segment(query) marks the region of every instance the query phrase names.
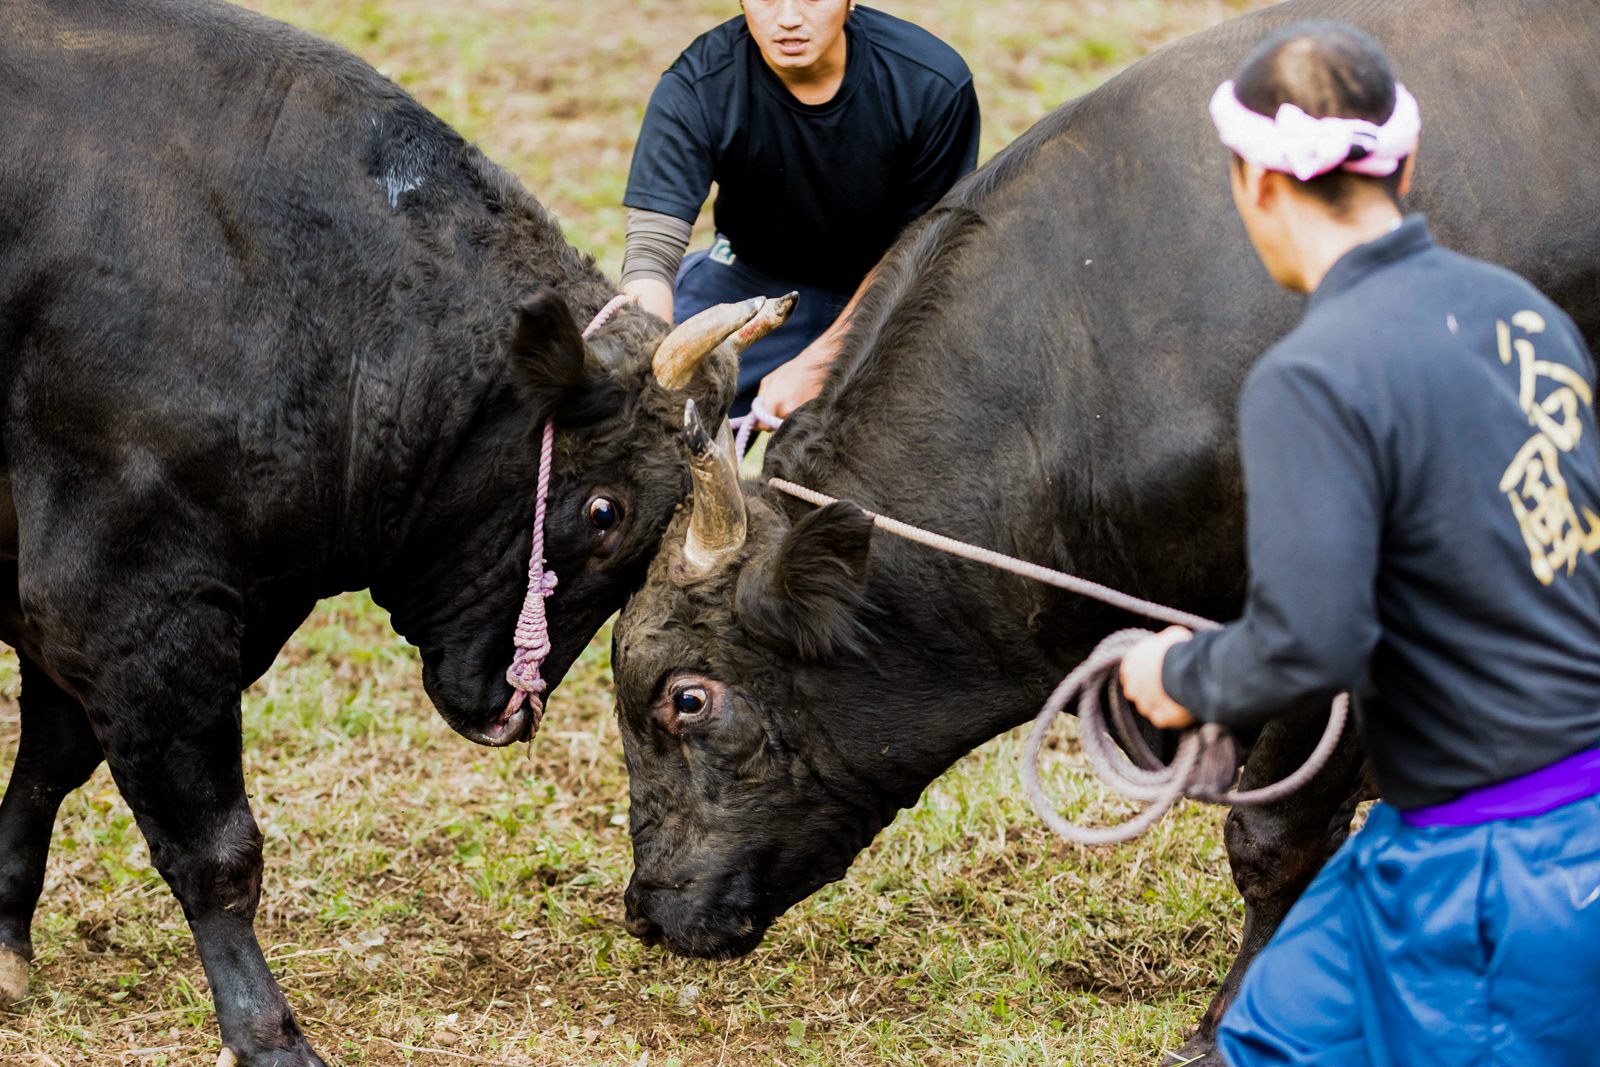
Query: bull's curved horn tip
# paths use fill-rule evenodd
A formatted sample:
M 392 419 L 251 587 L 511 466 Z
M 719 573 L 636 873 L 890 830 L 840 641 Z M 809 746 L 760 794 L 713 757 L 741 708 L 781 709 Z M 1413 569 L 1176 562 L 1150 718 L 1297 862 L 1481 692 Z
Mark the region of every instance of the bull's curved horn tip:
M 711 448 L 713 441 L 704 424 L 694 400 L 690 399 L 685 402 L 684 423 L 685 440 L 696 455 L 702 455 Z
M 767 302 L 766 298 L 757 296 L 738 303 L 713 305 L 674 328 L 660 344 L 651 363 L 657 382 L 667 389 L 680 389 L 686 386 L 701 363 L 725 339 L 747 324 L 758 315 Z

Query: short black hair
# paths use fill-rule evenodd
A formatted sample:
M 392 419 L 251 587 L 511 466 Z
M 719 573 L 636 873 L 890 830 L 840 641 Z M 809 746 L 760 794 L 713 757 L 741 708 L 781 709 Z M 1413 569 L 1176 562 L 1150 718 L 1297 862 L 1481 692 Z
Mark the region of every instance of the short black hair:
M 1319 20 L 1297 22 L 1279 30 L 1264 40 L 1242 66 L 1234 79 L 1236 97 L 1243 106 L 1263 115 L 1274 116 L 1282 104 L 1289 102 L 1314 117 L 1360 118 L 1381 125 L 1392 116 L 1396 103 L 1396 81 L 1388 58 L 1375 39 L 1354 26 L 1342 22 Z M 1345 207 L 1360 188 L 1378 186 L 1399 206 L 1403 166 L 1387 177 L 1370 177 L 1337 169 L 1301 183 L 1306 192 L 1337 210 Z

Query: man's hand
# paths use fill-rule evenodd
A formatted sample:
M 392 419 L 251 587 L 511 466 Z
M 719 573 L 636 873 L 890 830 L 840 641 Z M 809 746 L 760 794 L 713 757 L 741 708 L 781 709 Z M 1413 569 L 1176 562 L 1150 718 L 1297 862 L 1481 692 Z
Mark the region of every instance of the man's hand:
M 837 351 L 836 344 L 829 343 L 829 335 L 824 333 L 793 358 L 776 368 L 762 379 L 758 392 L 762 410 L 778 420 L 784 420 L 799 407 L 817 396 L 825 380 L 828 368 Z M 776 429 L 775 426 L 762 425 L 762 429 Z
M 622 286 L 623 292 L 631 297 L 645 310 L 651 312 L 671 325 L 673 320 L 674 306 L 674 296 L 672 287 L 656 278 L 639 277 Z
M 1167 651 L 1174 645 L 1190 640 L 1194 634 L 1182 626 L 1172 626 L 1134 646 L 1126 655 L 1121 663 L 1120 678 L 1124 692 L 1139 713 L 1160 729 L 1178 729 L 1192 725 L 1197 721 L 1188 710 L 1174 701 L 1165 691 L 1162 679 L 1162 669 Z
M 799 354 L 764 377 L 759 387 L 758 398 L 764 411 L 779 421 L 785 419 L 798 408 L 816 397 L 821 391 L 829 368 L 839 352 L 851 319 L 863 295 L 877 276 L 878 268 L 874 267 L 861 282 L 849 301 L 831 325 Z M 763 423 L 761 429 L 776 430 L 776 426 Z

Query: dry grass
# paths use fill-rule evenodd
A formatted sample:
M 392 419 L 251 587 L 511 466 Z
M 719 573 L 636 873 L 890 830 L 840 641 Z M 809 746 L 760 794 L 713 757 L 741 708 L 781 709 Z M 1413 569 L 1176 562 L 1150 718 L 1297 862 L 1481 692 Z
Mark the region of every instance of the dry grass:
M 576 1064 L 1133 1064 L 1180 1042 L 1229 959 L 1239 916 L 1213 811 L 1186 810 L 1135 846 L 1108 853 L 1071 852 L 1047 837 L 1026 808 L 1015 773 L 1016 738 L 1001 738 L 959 764 L 889 830 L 843 882 L 795 909 L 749 960 L 719 965 L 680 960 L 637 945 L 620 930 L 621 890 L 629 869 L 625 780 L 610 702 L 607 634 L 600 637 L 558 695 L 544 733 L 528 752 L 476 750 L 444 727 L 420 692 L 415 656 L 363 595 L 324 603 L 245 700 L 246 768 L 269 856 L 259 934 L 300 1018 L 328 1060 L 345 1065 Z M 258 0 L 255 6 L 347 44 L 397 79 L 512 170 L 565 221 L 570 237 L 616 271 L 622 245 L 620 199 L 632 140 L 653 79 L 693 34 L 736 9 L 706 0 L 554 0 L 536 7 L 497 0 L 447 7 L 410 0 Z M 178 907 L 155 872 L 128 812 L 103 769 L 63 809 L 36 927 L 35 991 L 17 1011 L 0 1011 L 0 1065 L 214 1064 L 218 1046 L 207 987 Z M 900 2 L 881 6 L 914 17 L 960 47 L 977 73 L 988 156 L 1047 110 L 1153 46 L 1251 5 L 1250 1 Z M 0 660 L 0 766 L 9 766 L 17 741 L 15 665 Z M 1077 778 L 1062 781 L 1070 809 L 1100 814 L 1093 788 Z

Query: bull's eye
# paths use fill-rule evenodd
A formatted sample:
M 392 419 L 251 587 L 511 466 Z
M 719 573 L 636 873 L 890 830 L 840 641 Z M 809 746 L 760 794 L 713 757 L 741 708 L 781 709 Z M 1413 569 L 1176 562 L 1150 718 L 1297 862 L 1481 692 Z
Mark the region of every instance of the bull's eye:
M 689 687 L 678 691 L 673 694 L 672 701 L 673 709 L 680 718 L 697 716 L 704 711 L 708 702 L 708 695 L 704 689 L 697 687 Z
M 585 516 L 591 527 L 600 532 L 607 532 L 616 526 L 621 517 L 621 508 L 612 500 L 603 496 L 595 496 L 588 501 L 585 510 Z
M 672 735 L 682 738 L 713 726 L 723 718 L 729 705 L 728 691 L 722 683 L 702 675 L 685 673 L 665 681 L 655 697 L 652 707 L 652 716 L 657 724 Z

